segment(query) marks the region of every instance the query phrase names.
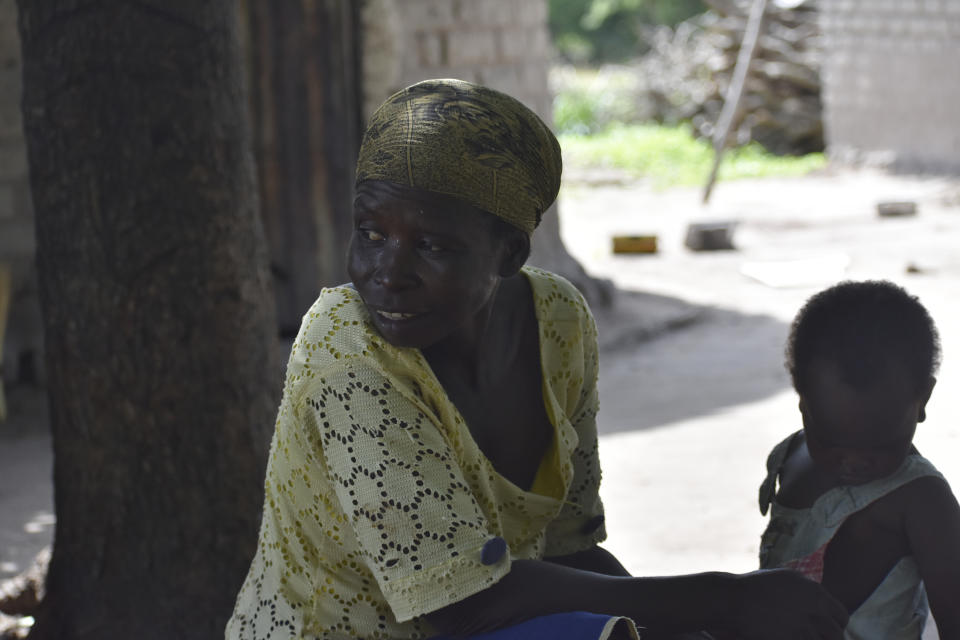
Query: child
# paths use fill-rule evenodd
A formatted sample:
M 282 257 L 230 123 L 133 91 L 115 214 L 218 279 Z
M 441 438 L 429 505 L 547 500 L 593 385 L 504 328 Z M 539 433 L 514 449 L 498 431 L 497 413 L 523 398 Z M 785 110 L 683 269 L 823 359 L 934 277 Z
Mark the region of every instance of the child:
M 789 567 L 820 583 L 846 606 L 851 615 L 845 638 L 869 640 L 920 638 L 928 612 L 928 600 L 942 640 L 960 639 L 960 507 L 943 476 L 911 445 L 917 423 L 925 420 L 925 406 L 933 390 L 940 354 L 937 331 L 931 317 L 917 299 L 890 282 L 843 282 L 810 298 L 793 322 L 786 351 L 787 365 L 800 401 L 803 429 L 780 443 L 767 458 L 768 475 L 759 492 L 762 514 L 772 504 L 771 519 L 761 541 L 761 568 Z

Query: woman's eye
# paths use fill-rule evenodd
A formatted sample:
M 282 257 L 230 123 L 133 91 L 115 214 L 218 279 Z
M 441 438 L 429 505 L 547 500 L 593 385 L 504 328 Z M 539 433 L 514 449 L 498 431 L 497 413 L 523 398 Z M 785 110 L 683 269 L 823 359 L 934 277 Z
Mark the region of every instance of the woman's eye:
M 433 253 L 437 253 L 441 252 L 445 250 L 444 246 L 438 243 L 430 241 L 422 241 L 421 246 L 425 251 Z
M 370 229 L 364 229 L 360 228 L 359 231 L 360 235 L 366 240 L 376 242 L 382 241 L 385 237 L 377 231 Z

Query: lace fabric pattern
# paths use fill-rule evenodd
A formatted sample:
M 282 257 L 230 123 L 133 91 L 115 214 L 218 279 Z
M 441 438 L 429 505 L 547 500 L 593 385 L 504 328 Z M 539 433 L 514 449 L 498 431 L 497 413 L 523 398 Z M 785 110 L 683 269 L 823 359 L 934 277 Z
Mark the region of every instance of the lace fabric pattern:
M 434 633 L 422 615 L 485 589 L 506 575 L 513 559 L 560 555 L 586 549 L 603 539 L 602 512 L 596 427 L 598 366 L 595 323 L 582 297 L 566 279 L 528 266 L 523 270 L 532 285 L 539 327 L 545 403 L 555 434 L 546 476 L 548 490 L 524 491 L 496 472 L 473 440 L 466 425 L 418 350 L 397 348 L 385 342 L 371 325 L 357 293 L 350 287 L 327 288 L 306 315 L 292 350 L 269 459 L 258 548 L 225 634 L 228 639 L 283 638 L 426 638 Z

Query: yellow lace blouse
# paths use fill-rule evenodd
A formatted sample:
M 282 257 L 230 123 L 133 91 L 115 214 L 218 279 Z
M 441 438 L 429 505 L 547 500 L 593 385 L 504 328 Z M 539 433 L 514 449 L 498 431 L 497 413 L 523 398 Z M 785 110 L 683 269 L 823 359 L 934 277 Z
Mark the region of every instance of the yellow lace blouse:
M 425 638 L 434 632 L 422 615 L 481 591 L 506 575 L 514 558 L 530 559 L 581 551 L 604 539 L 596 429 L 598 363 L 595 324 L 584 299 L 568 281 L 547 271 L 524 267 L 533 291 L 539 328 L 544 398 L 556 434 L 530 491 L 524 491 L 499 474 L 481 452 L 419 350 L 394 347 L 382 339 L 370 323 L 360 297 L 350 286 L 325 289 L 305 317 L 291 353 L 266 475 L 264 508 L 258 548 L 225 633 L 228 639 L 293 638 Z

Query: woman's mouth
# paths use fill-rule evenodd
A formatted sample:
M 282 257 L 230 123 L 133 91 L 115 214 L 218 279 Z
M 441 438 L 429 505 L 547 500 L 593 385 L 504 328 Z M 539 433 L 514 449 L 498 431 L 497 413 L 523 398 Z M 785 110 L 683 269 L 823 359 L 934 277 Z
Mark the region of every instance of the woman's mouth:
M 412 318 L 419 314 L 414 313 L 392 312 L 382 310 L 378 310 L 376 313 L 382 317 L 392 321 L 404 320 Z

